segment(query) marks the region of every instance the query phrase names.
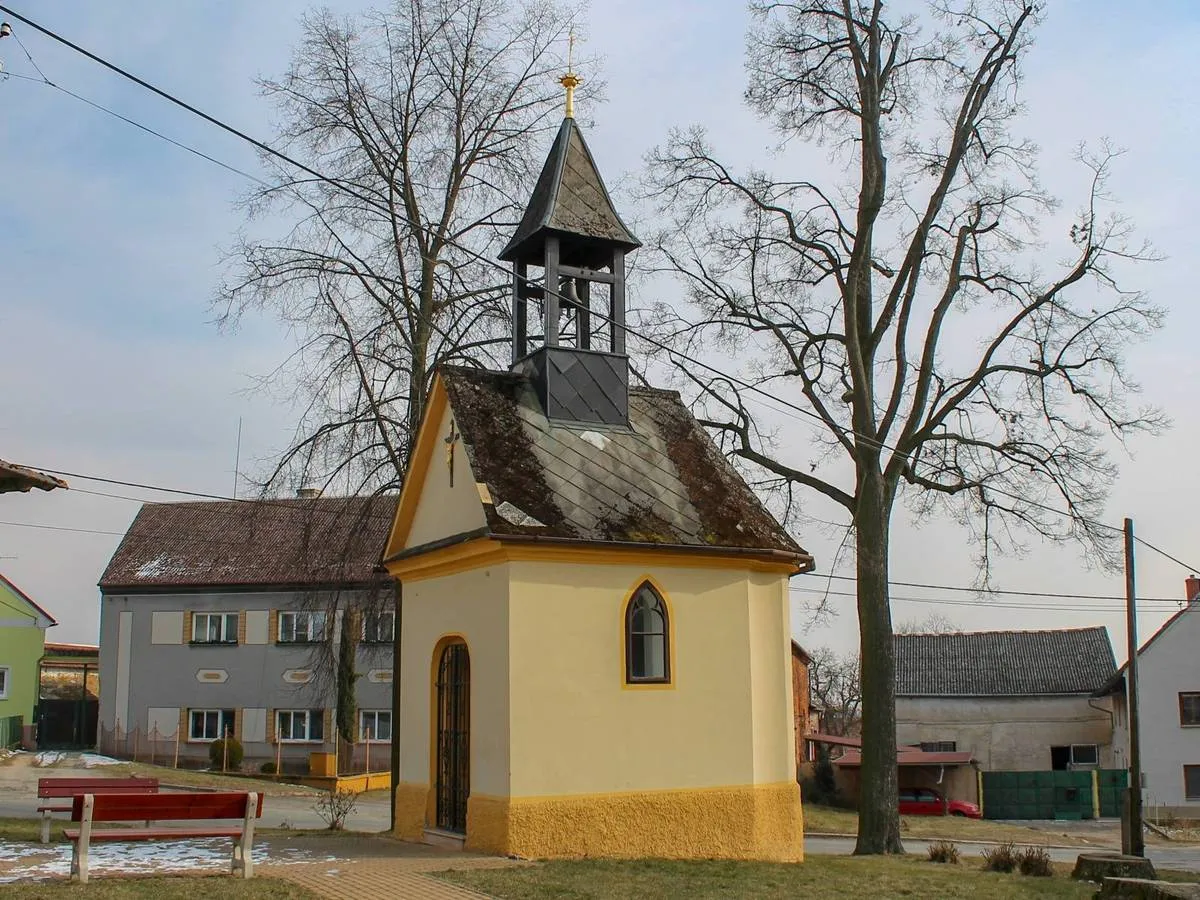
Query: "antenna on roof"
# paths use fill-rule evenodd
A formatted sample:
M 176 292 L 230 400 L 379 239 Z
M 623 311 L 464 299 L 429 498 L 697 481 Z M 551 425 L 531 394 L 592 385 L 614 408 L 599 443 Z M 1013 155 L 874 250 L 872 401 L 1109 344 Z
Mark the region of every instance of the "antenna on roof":
M 239 415 L 236 445 L 234 479 L 232 495 L 233 499 L 237 500 L 237 493 L 240 465 L 240 450 L 242 430 L 242 417 Z

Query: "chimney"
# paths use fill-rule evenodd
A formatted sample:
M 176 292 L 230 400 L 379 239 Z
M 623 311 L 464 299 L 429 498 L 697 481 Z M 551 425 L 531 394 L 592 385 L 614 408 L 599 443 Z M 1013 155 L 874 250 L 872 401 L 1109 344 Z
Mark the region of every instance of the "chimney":
M 1185 580 L 1186 599 L 1191 604 L 1200 605 L 1200 579 L 1195 575 L 1191 575 Z
M 296 492 L 296 498 L 299 499 L 311 500 L 320 498 L 323 495 L 321 489 L 313 487 L 301 487 Z

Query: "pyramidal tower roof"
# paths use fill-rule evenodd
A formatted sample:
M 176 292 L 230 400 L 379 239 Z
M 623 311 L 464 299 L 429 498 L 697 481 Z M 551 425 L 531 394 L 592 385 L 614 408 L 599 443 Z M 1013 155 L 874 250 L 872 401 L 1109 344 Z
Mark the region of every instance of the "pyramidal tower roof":
M 631 250 L 642 245 L 619 217 L 606 189 L 590 151 L 573 117 L 569 116 L 564 120 L 542 170 L 525 213 L 512 238 L 499 256 L 501 260 L 512 261 L 524 256 L 539 245 L 545 231 L 553 231 L 565 235 L 611 242 Z

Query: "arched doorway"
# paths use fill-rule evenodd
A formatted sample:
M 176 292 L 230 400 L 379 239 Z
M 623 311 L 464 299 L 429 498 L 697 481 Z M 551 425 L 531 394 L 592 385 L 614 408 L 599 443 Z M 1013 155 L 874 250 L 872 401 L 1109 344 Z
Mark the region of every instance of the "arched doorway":
M 438 663 L 436 688 L 437 710 L 436 774 L 436 828 L 463 835 L 466 831 L 467 799 L 470 791 L 470 671 L 468 648 L 464 642 L 456 641 L 445 646 Z

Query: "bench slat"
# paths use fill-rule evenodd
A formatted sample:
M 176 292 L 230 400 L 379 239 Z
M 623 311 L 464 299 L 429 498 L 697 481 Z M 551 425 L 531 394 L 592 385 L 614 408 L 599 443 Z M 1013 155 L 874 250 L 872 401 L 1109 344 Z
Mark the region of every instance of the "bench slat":
M 125 794 L 94 795 L 92 821 L 133 821 L 219 819 L 242 819 L 245 814 L 248 793 L 244 792 L 216 792 L 203 794 L 181 793 L 162 793 L 141 795 Z M 84 794 L 73 797 L 72 821 L 80 821 L 83 816 Z M 257 819 L 262 815 L 263 797 L 260 793 L 254 814 Z
M 159 789 L 159 780 L 154 778 L 40 778 L 38 784 L 38 798 L 47 798 L 68 797 L 83 793 L 101 794 L 106 793 L 156 793 Z
M 133 842 L 163 839 L 188 838 L 240 838 L 243 833 L 241 828 L 226 827 L 226 828 L 216 827 L 212 828 L 174 828 L 140 829 L 129 828 L 119 829 L 92 829 L 89 841 Z M 78 841 L 80 829 L 64 829 L 63 834 L 68 841 Z

